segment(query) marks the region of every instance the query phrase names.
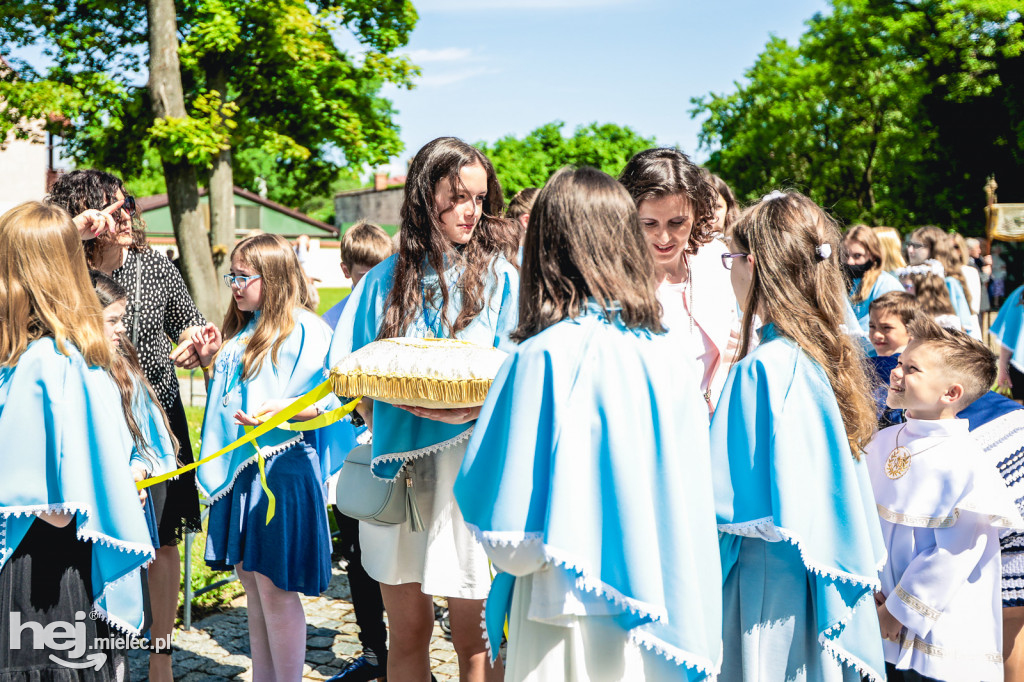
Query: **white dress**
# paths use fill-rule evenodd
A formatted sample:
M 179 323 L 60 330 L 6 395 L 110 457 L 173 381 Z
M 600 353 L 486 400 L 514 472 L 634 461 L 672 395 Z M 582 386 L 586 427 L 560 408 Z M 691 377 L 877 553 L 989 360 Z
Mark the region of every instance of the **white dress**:
M 481 600 L 487 597 L 491 579 L 487 556 L 482 547 L 465 523 L 452 492 L 468 443 L 468 436 L 438 453 L 412 460 L 411 469 L 418 508 L 425 530 L 414 533 L 408 521 L 402 524 L 385 526 L 360 522 L 359 535 L 363 565 L 368 575 L 383 584 L 396 585 L 419 583 L 423 592 L 430 595 Z
M 515 574 L 525 573 L 516 578 L 510 614 L 505 682 L 610 682 L 644 680 L 653 682 L 685 679 L 678 665 L 630 640 L 628 632 L 612 620 L 622 609 L 605 599 L 579 590 L 566 572 L 553 568 L 544 561 L 541 544 L 535 543 L 518 546 L 494 545 L 487 548 L 495 563 Z

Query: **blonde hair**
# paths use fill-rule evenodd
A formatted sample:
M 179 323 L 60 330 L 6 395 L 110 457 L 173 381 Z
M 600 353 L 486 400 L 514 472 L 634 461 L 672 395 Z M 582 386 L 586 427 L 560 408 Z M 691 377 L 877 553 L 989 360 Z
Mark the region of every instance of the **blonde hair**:
M 33 201 L 21 204 L 0 216 L 0 365 L 13 367 L 31 342 L 46 336 L 52 337 L 59 352 L 69 356 L 68 343 L 79 351 L 88 365 L 109 370 L 113 359 L 110 344 L 104 333 L 102 309 L 92 290 L 81 239 L 67 212 L 59 206 Z
M 882 260 L 882 269 L 891 272 L 899 268 L 906 267 L 907 263 L 902 254 L 902 238 L 898 230 L 892 227 L 882 226 L 872 228 L 879 243 Z
M 844 238 L 844 243 L 855 242 L 863 246 L 872 264 L 862 277 L 860 285 L 856 293 L 851 296 L 851 302 L 858 303 L 867 300 L 879 276 L 883 272 L 881 246 L 873 230 L 865 224 L 852 226 L 847 232 Z
M 964 407 L 972 403 L 990 390 L 997 377 L 996 357 L 990 349 L 964 332 L 941 327 L 929 318 L 918 317 L 911 324 L 909 331 L 913 343 L 934 349 L 941 360 L 941 370 L 953 381 L 962 385 L 964 390 Z
M 846 299 L 845 285 L 838 261 L 840 235 L 836 223 L 811 199 L 795 191 L 774 192 L 744 211 L 732 229 L 733 250 L 752 254 L 754 258 L 752 280 L 745 305 L 739 356 L 744 357 L 750 349 L 755 310 L 775 326 L 779 334 L 795 342 L 825 373 L 832 388 L 844 423 L 853 456 L 858 459 L 863 448 L 874 434 L 877 424 L 870 384 L 863 363 L 861 351 L 840 328 L 845 323 Z
M 351 268 L 358 265 L 368 267 L 372 267 L 383 261 L 394 253 L 394 246 L 391 238 L 380 226 L 361 220 L 347 230 L 342 238 L 340 249 L 342 263 Z
M 294 308 L 301 307 L 313 311 L 308 285 L 295 252 L 283 237 L 273 234 L 259 234 L 247 238 L 237 244 L 231 254 L 232 263 L 237 259 L 262 277 L 262 298 L 259 320 L 242 356 L 242 380 L 246 380 L 258 373 L 269 351 L 272 363 L 277 363 L 280 348 L 295 326 Z M 227 339 L 238 334 L 253 316 L 252 312 L 239 310 L 233 297 L 223 323 L 223 335 Z

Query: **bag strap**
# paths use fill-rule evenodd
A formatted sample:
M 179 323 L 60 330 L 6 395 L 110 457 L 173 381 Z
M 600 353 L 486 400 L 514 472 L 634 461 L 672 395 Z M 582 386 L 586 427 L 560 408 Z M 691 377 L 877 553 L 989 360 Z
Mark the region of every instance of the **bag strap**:
M 136 252 L 135 257 L 135 288 L 133 302 L 132 346 L 137 349 L 138 338 L 140 325 L 141 311 L 141 259 Z

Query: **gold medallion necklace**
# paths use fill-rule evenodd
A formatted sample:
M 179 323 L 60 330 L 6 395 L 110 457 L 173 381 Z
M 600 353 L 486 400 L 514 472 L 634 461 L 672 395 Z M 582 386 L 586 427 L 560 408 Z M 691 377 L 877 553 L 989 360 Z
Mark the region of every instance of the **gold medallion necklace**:
M 890 453 L 885 461 L 884 470 L 886 474 L 890 479 L 895 480 L 901 478 L 909 471 L 911 463 L 911 458 L 941 444 L 941 441 L 922 450 L 912 454 L 906 446 L 900 446 L 899 442 L 899 438 L 907 424 L 905 422 L 897 434 L 895 447 Z

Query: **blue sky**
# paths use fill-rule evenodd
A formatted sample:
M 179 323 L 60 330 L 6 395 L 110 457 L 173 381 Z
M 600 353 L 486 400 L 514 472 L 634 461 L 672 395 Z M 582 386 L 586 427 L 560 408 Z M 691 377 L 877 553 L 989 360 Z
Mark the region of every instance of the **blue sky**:
M 586 0 L 413 0 L 421 16 L 407 48 L 415 63 L 421 66 L 422 76 L 415 90 L 387 89 L 386 94 L 393 100 L 407 151 L 392 166 L 398 172 L 421 145 L 440 135 L 454 135 L 469 141 L 492 141 L 507 134 L 521 136 L 550 121 L 565 120 L 567 134 L 578 125 L 592 122 L 626 124 L 646 136 L 655 136 L 660 144 L 675 145 L 703 160 L 707 152 L 696 150 L 699 120 L 690 119 L 690 97 L 731 90 L 773 34 L 796 42 L 811 15 L 829 10 L 824 0 Z
M 420 17 L 406 51 L 423 72 L 413 91 L 387 87 L 383 93 L 393 100 L 406 151 L 391 163 L 392 173 L 404 173 L 408 161 L 423 144 L 440 135 L 454 135 L 470 142 L 493 141 L 509 133 L 519 137 L 550 121 L 564 120 L 567 135 L 578 125 L 596 122 L 626 125 L 664 145 L 676 145 L 700 161 L 708 155 L 696 147 L 700 121 L 690 118 L 690 98 L 712 92 L 728 92 L 756 58 L 772 34 L 796 42 L 810 17 L 829 8 L 826 0 L 486 0 L 413 0 Z M 38 67 L 46 63 L 37 47 L 15 52 Z M 356 48 L 350 35 L 340 42 Z

